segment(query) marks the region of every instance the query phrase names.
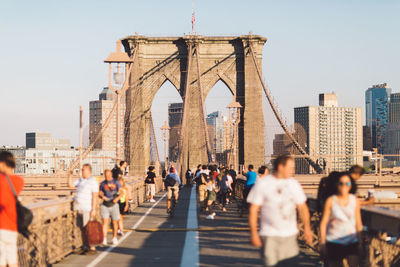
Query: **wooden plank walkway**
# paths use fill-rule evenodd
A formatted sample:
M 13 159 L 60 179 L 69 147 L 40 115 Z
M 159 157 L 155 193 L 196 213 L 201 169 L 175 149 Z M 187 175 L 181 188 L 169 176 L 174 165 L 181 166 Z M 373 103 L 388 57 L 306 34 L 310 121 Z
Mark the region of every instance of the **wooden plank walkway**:
M 148 267 L 163 266 L 181 266 L 181 261 L 186 235 L 186 231 L 163 231 L 151 232 L 131 231 L 126 233 L 127 237 L 114 248 L 106 247 L 99 247 L 96 255 L 87 256 L 83 255 L 70 255 L 54 266 L 62 267 L 79 266 L 144 266 Z M 249 233 L 245 231 L 199 231 L 198 235 L 199 245 L 199 262 L 197 266 L 262 266 L 259 256 L 259 250 L 249 245 Z M 134 214 L 125 216 L 125 226 L 128 230 L 132 228 L 173 229 L 186 228 L 187 218 L 191 189 L 185 187 L 181 192 L 175 217 L 168 219 L 166 212 L 166 204 L 165 191 L 157 195 L 156 200 L 162 200 L 155 204 L 151 203 L 146 203 L 135 209 Z M 236 208 L 236 203 L 228 204 L 228 212 L 217 211 L 216 220 L 205 220 L 206 214 L 198 211 L 198 221 L 199 227 L 247 227 L 247 219 L 239 217 Z M 302 266 L 316 266 L 318 262 L 318 256 L 302 248 L 302 253 L 300 259 Z M 111 242 L 111 234 L 107 239 Z M 153 206 L 152 211 L 148 211 Z

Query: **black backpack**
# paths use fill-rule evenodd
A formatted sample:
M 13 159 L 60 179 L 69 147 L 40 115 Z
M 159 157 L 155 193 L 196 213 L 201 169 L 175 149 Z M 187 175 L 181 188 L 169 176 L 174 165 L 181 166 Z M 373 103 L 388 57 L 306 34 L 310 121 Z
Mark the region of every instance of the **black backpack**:
M 169 175 L 167 175 L 165 179 L 165 181 L 164 181 L 166 186 L 175 186 L 176 182 L 176 180 L 174 178 Z
M 33 214 L 30 209 L 26 208 L 22 204 L 18 199 L 15 189 L 10 179 L 7 174 L 3 173 L 3 174 L 7 179 L 11 189 L 16 201 L 17 220 L 18 232 L 21 233 L 24 237 L 28 238 L 31 233 L 28 229 L 28 228 L 31 223 L 33 219 Z

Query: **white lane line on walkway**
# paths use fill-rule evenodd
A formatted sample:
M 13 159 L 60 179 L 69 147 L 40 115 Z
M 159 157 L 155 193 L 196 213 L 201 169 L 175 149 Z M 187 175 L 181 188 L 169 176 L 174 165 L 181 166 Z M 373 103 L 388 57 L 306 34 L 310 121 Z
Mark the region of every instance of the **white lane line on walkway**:
M 182 267 L 195 266 L 199 266 L 199 242 L 198 231 L 187 231 L 186 234 L 185 242 L 180 266 Z M 187 221 L 187 227 L 185 228 L 192 229 L 198 229 L 197 208 L 197 204 L 196 191 L 195 186 L 192 186 L 192 189 L 190 198 L 188 214 Z
M 95 266 L 103 259 L 116 247 L 127 238 L 128 238 L 131 233 L 132 235 L 132 232 L 128 232 L 130 233 L 126 233 L 119 241 L 117 245 L 113 245 L 109 247 L 104 251 L 90 263 L 87 265 L 85 266 L 88 267 L 93 267 Z M 167 193 L 165 193 L 160 199 L 149 208 L 146 212 L 136 223 L 131 229 L 134 230 L 139 226 L 152 210 L 155 206 L 159 204 L 159 202 L 163 200 L 165 197 Z

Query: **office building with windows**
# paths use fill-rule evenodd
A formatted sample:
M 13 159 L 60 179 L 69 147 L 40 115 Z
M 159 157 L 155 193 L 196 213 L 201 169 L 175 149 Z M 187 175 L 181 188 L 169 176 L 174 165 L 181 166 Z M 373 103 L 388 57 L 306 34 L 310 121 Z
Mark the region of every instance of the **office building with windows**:
M 180 133 L 181 129 L 181 125 L 183 117 L 183 103 L 170 103 L 168 106 L 168 124 L 170 128 L 169 134 L 168 149 L 169 161 L 176 162 L 178 159 L 178 153 Z
M 389 114 L 388 125 L 385 138 L 384 154 L 394 155 L 400 153 L 400 93 L 394 93 L 390 95 L 389 110 Z M 396 157 L 387 157 L 400 162 L 400 156 Z
M 90 101 L 89 106 L 89 139 L 90 143 L 94 142 L 95 138 L 101 130 L 104 124 L 114 105 L 116 97 L 116 94 L 109 89 L 108 87 L 104 87 L 102 91 L 99 95 L 99 100 Z M 95 144 L 93 148 L 107 151 L 116 151 L 116 140 L 117 112 L 115 112 L 111 122 L 108 127 L 101 136 Z M 120 103 L 120 114 L 117 116 L 120 116 L 120 132 L 121 156 L 123 157 L 125 148 L 124 127 L 126 106 L 124 97 L 122 97 Z
M 212 126 L 212 127 L 214 131 L 210 134 L 209 135 L 210 143 L 212 144 L 211 151 L 211 152 L 215 154 L 224 152 L 224 123 L 225 119 L 221 111 L 216 111 L 207 115 L 206 121 L 208 125 Z
M 296 134 L 301 133 L 302 139 L 300 143 L 311 157 L 315 161 L 324 169 L 328 171 L 341 171 L 346 170 L 355 164 L 362 164 L 363 141 L 362 112 L 360 107 L 339 107 L 337 104 L 337 97 L 335 93 L 329 94 L 320 94 L 319 100 L 319 106 L 312 106 L 298 107 L 294 109 L 295 130 Z M 296 173 L 312 173 L 313 169 L 308 165 L 304 159 L 296 159 Z
M 385 140 L 386 131 L 388 126 L 389 109 L 389 105 L 391 90 L 388 86 L 386 82 L 381 84 L 374 85 L 366 90 L 365 94 L 365 98 L 366 126 L 370 129 L 371 133 L 372 144 L 373 148 L 377 148 L 379 153 L 383 153 Z

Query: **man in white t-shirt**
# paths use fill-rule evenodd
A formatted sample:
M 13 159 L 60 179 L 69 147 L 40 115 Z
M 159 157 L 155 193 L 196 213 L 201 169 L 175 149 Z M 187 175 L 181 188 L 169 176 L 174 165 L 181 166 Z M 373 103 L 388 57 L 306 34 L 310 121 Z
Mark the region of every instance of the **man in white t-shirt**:
M 91 218 L 95 218 L 96 215 L 97 201 L 99 189 L 99 185 L 96 180 L 92 176 L 92 170 L 90 164 L 84 164 L 82 167 L 82 177 L 77 180 L 73 182 L 69 179 L 68 181 L 69 187 L 74 187 L 77 189 L 75 198 L 74 207 L 78 214 L 78 220 L 77 225 L 82 228 L 82 233 L 84 228 Z M 86 254 L 93 254 L 96 252 L 96 248 L 92 245 Z M 87 249 L 88 246 L 86 238 L 84 234 L 82 234 L 84 245 L 84 249 Z
M 251 204 L 249 212 L 249 223 L 251 234 L 251 241 L 252 245 L 262 248 L 262 257 L 266 266 L 297 266 L 298 262 L 297 258 L 299 251 L 297 238 L 298 234 L 296 208 L 304 224 L 304 238 L 306 243 L 310 244 L 312 240 L 309 211 L 306 202 L 306 197 L 299 183 L 293 178 L 294 172 L 294 159 L 287 155 L 283 155 L 278 157 L 274 162 L 274 173 L 258 180 L 248 195 L 247 201 Z M 260 212 L 260 230 L 258 233 L 258 216 Z

